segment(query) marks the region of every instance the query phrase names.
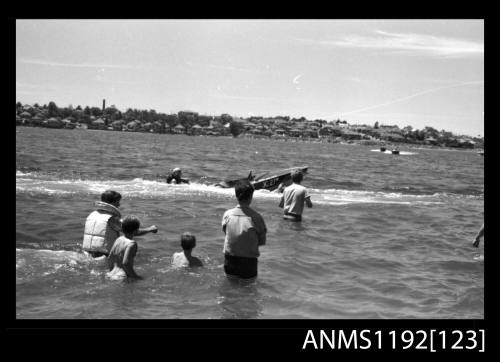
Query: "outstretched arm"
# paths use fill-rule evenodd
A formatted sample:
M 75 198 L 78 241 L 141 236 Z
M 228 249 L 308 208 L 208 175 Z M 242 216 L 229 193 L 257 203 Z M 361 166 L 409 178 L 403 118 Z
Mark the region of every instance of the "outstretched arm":
M 280 183 L 278 186 L 273 192 L 279 193 L 283 193 L 285 186 L 283 183 Z
M 141 236 L 148 233 L 157 233 L 158 229 L 155 225 L 152 225 L 152 226 L 145 228 L 141 228 L 137 231 L 136 236 Z

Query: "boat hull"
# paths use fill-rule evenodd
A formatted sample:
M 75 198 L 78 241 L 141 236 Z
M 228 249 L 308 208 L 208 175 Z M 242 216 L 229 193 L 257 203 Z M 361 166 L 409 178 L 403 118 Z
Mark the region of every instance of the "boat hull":
M 266 189 L 272 191 L 278 188 L 280 184 L 289 182 L 291 179 L 291 174 L 294 170 L 299 169 L 304 173 L 307 173 L 308 167 L 300 167 L 296 168 L 293 168 L 282 170 L 272 175 L 268 176 L 261 177 L 257 180 L 253 181 L 252 183 L 256 191 L 257 190 L 262 189 Z
M 291 174 L 294 170 L 299 169 L 304 173 L 307 173 L 308 167 L 307 166 L 303 167 L 300 167 L 285 169 L 273 172 L 268 172 L 260 176 L 253 180 L 249 179 L 249 177 L 242 178 L 229 180 L 225 180 L 215 185 L 221 187 L 226 188 L 230 188 L 235 186 L 237 182 L 247 180 L 251 182 L 255 190 L 266 189 L 272 191 L 278 188 L 280 184 L 284 183 L 285 184 L 291 182 Z

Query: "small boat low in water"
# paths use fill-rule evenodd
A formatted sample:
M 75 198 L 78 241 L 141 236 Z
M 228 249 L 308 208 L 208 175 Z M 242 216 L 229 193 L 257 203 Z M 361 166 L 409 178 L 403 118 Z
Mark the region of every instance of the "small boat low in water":
M 268 172 L 256 178 L 252 183 L 256 190 L 262 189 L 266 189 L 272 191 L 278 188 L 281 183 L 286 185 L 291 183 L 291 173 L 295 170 L 299 169 L 304 175 L 308 170 L 308 166 L 302 167 L 297 167 L 279 170 L 278 171 Z
M 380 147 L 380 152 L 385 152 L 386 150 L 386 148 L 384 147 Z
M 272 191 L 278 188 L 282 184 L 289 184 L 291 180 L 291 174 L 294 170 L 299 169 L 304 173 L 307 173 L 308 167 L 307 166 L 303 167 L 297 167 L 267 172 L 257 176 L 252 175 L 251 171 L 248 176 L 243 178 L 239 178 L 227 179 L 215 185 L 221 187 L 225 188 L 229 188 L 234 187 L 237 182 L 243 180 L 249 180 L 253 185 L 255 190 L 266 189 Z
M 392 152 L 392 154 L 396 154 L 399 155 L 400 151 L 396 149 L 394 149 L 390 152 Z

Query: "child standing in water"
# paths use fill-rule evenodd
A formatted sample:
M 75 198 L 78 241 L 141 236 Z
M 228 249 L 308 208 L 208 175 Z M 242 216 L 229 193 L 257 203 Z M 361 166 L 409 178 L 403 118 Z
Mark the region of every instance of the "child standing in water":
M 178 252 L 173 254 L 172 261 L 172 265 L 176 267 L 183 267 L 190 266 L 188 267 L 202 266 L 201 260 L 191 255 L 192 251 L 196 245 L 196 240 L 195 236 L 188 232 L 186 232 L 181 235 L 181 246 L 183 250 L 182 252 Z
M 106 275 L 112 279 L 123 279 L 127 278 L 142 279 L 139 275 L 137 275 L 133 267 L 134 260 L 138 249 L 137 242 L 133 239 L 137 234 L 140 227 L 140 221 L 134 216 L 127 216 L 122 222 L 122 230 L 125 236 L 121 236 L 116 239 L 110 251 L 108 261 L 111 271 Z

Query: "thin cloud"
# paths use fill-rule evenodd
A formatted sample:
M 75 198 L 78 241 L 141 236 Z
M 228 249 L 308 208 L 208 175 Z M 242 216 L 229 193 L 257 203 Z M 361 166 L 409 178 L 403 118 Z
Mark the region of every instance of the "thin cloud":
M 445 89 L 463 86 L 470 85 L 484 84 L 484 81 L 470 81 L 452 85 L 439 87 L 426 90 L 407 96 L 379 104 L 363 108 L 356 110 L 341 113 L 340 116 L 348 115 L 378 108 L 390 105 L 403 101 L 411 99 L 425 94 L 434 92 Z
M 109 64 L 87 63 L 64 63 L 52 61 L 43 60 L 35 59 L 28 59 L 22 58 L 18 60 L 20 63 L 37 65 L 59 67 L 63 67 L 86 68 L 104 68 L 127 69 L 132 69 L 137 67 L 129 65 L 117 64 Z
M 245 100 L 257 100 L 276 101 L 282 101 L 282 99 L 273 97 L 258 96 L 238 95 L 226 94 L 228 93 L 223 92 L 220 86 L 217 86 L 217 92 L 210 92 L 209 95 L 210 96 L 214 98 L 224 99 Z
M 338 47 L 368 49 L 375 49 L 393 52 L 396 54 L 405 55 L 439 56 L 450 57 L 459 57 L 484 55 L 484 43 L 460 39 L 420 34 L 408 33 L 394 33 L 377 30 L 375 35 L 368 36 L 354 35 L 347 35 L 341 38 L 334 40 L 325 40 L 295 39 L 300 41 L 333 47 Z
M 299 78 L 303 76 L 303 74 L 301 74 L 297 75 L 293 80 L 293 83 L 296 84 L 300 83 L 298 81 Z
M 266 73 L 265 71 L 257 70 L 259 69 L 242 68 L 230 66 L 225 66 L 206 63 L 206 64 L 199 63 L 188 61 L 187 60 L 186 64 L 191 67 L 203 67 L 216 69 L 233 71 L 238 72 L 250 73 L 259 74 Z
M 39 91 L 37 92 L 44 91 L 52 91 L 57 89 L 56 87 L 46 84 L 36 84 L 20 82 L 16 81 L 16 92 L 21 93 L 32 91 Z M 34 93 L 25 93 L 28 94 L 36 94 Z
M 34 94 L 38 95 L 38 93 L 37 92 L 29 91 L 20 90 L 16 90 L 16 94 L 27 95 L 32 95 Z
M 239 96 L 223 94 L 211 94 L 212 97 L 217 98 L 227 99 L 244 100 L 266 100 L 281 101 L 281 99 L 268 97 L 254 96 Z
M 19 82 L 16 81 L 16 87 L 27 88 L 32 89 L 36 88 L 40 88 L 40 85 L 27 83 Z

